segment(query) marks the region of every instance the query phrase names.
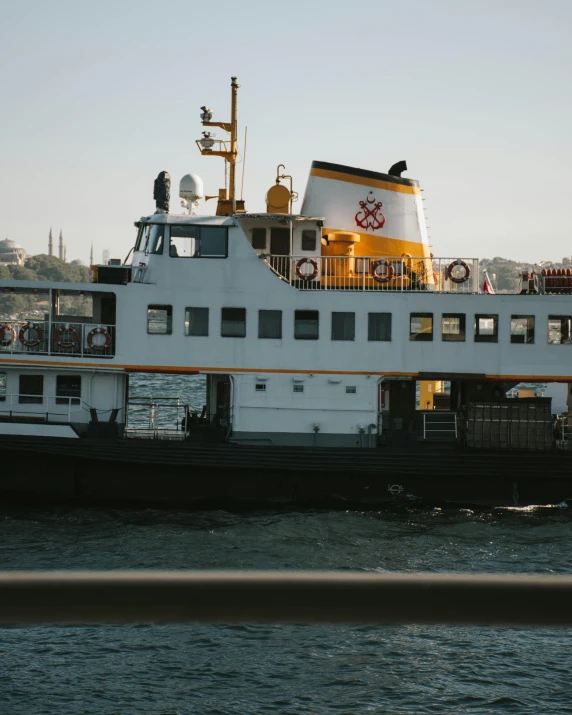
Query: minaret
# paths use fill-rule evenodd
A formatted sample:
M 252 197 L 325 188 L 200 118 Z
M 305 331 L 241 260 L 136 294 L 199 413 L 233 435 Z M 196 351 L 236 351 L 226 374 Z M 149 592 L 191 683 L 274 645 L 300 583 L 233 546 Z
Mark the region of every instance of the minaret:
M 49 256 L 53 256 L 53 240 L 52 227 L 50 227 L 49 237 L 48 250 L 48 254 Z
M 64 251 L 63 258 L 64 262 L 67 262 L 67 246 L 64 246 Z
M 59 258 L 60 260 L 64 260 L 64 253 L 63 238 L 63 234 L 62 230 L 60 230 L 59 241 Z
M 93 251 L 93 243 L 91 244 L 90 257 L 90 264 L 88 265 L 92 266 L 94 264 Z

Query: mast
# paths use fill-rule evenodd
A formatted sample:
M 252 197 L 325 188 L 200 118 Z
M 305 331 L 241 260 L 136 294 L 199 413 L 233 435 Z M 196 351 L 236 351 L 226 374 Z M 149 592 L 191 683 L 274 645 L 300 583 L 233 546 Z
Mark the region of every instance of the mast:
M 217 215 L 231 215 L 237 212 L 244 212 L 244 201 L 236 199 L 236 161 L 238 152 L 237 145 L 238 122 L 237 117 L 237 98 L 239 85 L 236 77 L 231 77 L 231 122 L 212 122 L 213 111 L 205 106 L 201 107 L 201 115 L 202 125 L 206 127 L 219 127 L 230 134 L 230 139 L 223 140 L 215 139 L 215 135 L 208 131 L 203 132 L 203 138 L 196 141 L 202 155 L 218 156 L 223 158 L 229 165 L 229 181 L 228 188 L 220 189 L 218 194 Z M 216 198 L 214 195 L 205 198 Z
M 230 168 L 229 185 L 231 208 L 232 214 L 236 214 L 236 196 L 235 177 L 237 150 L 237 91 L 239 86 L 236 77 L 231 77 L 231 159 L 229 160 Z

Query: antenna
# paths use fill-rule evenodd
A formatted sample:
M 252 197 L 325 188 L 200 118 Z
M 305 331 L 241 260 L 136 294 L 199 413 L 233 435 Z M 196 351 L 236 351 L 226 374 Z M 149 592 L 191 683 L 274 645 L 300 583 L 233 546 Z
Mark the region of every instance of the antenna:
M 246 155 L 247 141 L 247 126 L 245 126 L 244 142 L 243 159 L 242 173 L 241 192 L 241 202 L 243 199 L 244 180 L 245 172 Z

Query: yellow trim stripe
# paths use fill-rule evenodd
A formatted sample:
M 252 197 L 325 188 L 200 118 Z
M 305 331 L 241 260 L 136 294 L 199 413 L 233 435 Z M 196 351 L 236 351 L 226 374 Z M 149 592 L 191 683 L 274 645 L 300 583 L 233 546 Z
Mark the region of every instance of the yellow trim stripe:
M 321 178 L 372 187 L 395 192 L 409 194 L 419 195 L 421 191 L 418 187 L 399 184 L 391 182 L 358 176 L 351 174 L 322 169 L 315 168 L 310 170 L 310 175 Z
M 56 366 L 75 368 L 79 366 L 95 369 L 113 369 L 118 371 L 175 374 L 223 373 L 228 374 L 240 373 L 245 374 L 259 373 L 268 374 L 303 374 L 383 376 L 392 377 L 406 377 L 419 378 L 419 372 L 333 370 L 249 368 L 199 366 L 161 366 L 102 364 L 70 362 L 29 361 L 7 360 L 1 359 L 0 365 L 7 363 L 25 367 L 29 365 Z M 507 380 L 549 382 L 572 382 L 572 375 L 536 375 L 526 374 L 514 375 L 508 374 L 504 375 L 486 374 L 484 380 Z

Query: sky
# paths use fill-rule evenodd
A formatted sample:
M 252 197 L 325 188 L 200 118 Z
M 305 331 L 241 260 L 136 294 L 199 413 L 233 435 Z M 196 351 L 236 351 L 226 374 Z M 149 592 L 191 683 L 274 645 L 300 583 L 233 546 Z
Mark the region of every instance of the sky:
M 164 169 L 172 177 L 172 211 L 178 211 L 178 181 L 190 171 L 203 177 L 207 195 L 224 185 L 223 160 L 200 156 L 194 142 L 201 136 L 200 105 L 207 104 L 220 122 L 230 119 L 230 76 L 239 80 L 239 137 L 248 126 L 244 197 L 249 211 L 265 210 L 265 192 L 274 182 L 277 164 L 284 163 L 301 198 L 313 159 L 384 172 L 399 159 L 408 160 L 407 177 L 418 179 L 424 192 L 432 251 L 436 256 L 503 257 L 526 261 L 557 260 L 572 254 L 572 166 L 571 0 L 444 0 L 372 1 L 306 0 L 199 3 L 189 0 L 29 0 L 22 2 L 0 0 L 3 31 L 0 51 L 0 238 L 8 237 L 22 244 L 30 254 L 47 252 L 48 232 L 63 230 L 68 259 L 88 259 L 92 242 L 97 262 L 106 248 L 113 257 L 125 258 L 135 239 L 134 220 L 153 212 L 153 180 Z M 215 212 L 214 201 L 198 210 L 201 214 Z

